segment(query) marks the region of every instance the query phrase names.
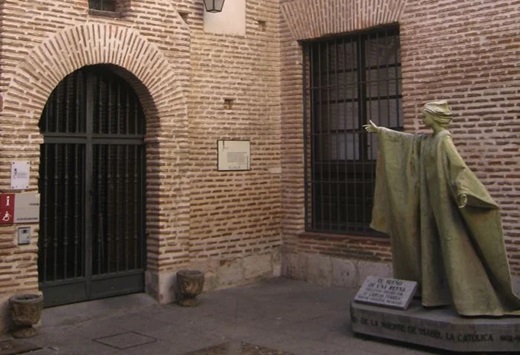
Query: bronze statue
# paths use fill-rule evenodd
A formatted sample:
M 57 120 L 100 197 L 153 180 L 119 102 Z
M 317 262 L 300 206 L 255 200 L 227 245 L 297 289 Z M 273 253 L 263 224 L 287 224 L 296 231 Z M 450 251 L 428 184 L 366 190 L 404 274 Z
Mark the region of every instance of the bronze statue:
M 445 100 L 427 103 L 424 107 L 423 123 L 433 130 L 431 134 L 410 134 L 379 127 L 371 121 L 364 126 L 367 131 L 377 133 L 379 140 L 379 155 L 377 163 L 373 213 L 371 227 L 390 236 L 392 245 L 394 277 L 419 282 L 423 306 L 430 307 L 452 305 L 461 316 L 485 316 L 520 315 L 520 299 L 512 292 L 510 271 L 505 249 L 499 208 L 486 189 L 464 162 L 455 147 L 447 128 L 452 118 L 451 110 Z

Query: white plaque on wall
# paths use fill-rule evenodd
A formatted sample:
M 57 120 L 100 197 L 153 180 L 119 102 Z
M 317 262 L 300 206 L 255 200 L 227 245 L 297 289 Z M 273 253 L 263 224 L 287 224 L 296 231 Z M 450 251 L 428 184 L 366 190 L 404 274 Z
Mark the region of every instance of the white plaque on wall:
M 40 202 L 40 195 L 35 193 L 19 193 L 15 195 L 14 218 L 14 223 L 35 223 L 39 222 Z
M 218 140 L 218 171 L 231 171 L 250 170 L 250 141 L 242 141 L 222 140 Z
M 20 190 L 24 190 L 29 188 L 30 174 L 30 161 L 11 161 L 11 189 Z

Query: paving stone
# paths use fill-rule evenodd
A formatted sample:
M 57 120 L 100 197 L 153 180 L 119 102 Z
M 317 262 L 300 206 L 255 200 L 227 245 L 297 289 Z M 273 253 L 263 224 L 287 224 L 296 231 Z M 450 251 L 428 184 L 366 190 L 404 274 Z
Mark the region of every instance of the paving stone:
M 27 341 L 16 339 L 8 339 L 0 341 L 0 355 L 9 355 L 25 353 L 31 351 L 38 350 L 39 347 Z
M 185 354 L 188 355 L 294 355 L 287 352 L 271 349 L 264 347 L 250 344 L 242 342 L 229 342 L 191 352 Z

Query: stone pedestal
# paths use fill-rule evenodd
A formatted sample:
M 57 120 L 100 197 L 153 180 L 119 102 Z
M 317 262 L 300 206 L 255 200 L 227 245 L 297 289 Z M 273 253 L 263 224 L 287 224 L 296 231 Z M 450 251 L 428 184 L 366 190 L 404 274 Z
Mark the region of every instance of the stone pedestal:
M 12 331 L 12 335 L 17 338 L 24 338 L 36 335 L 37 331 L 33 326 L 39 322 L 43 308 L 43 296 L 36 294 L 23 294 L 19 295 L 16 295 L 10 298 L 9 301 L 11 308 L 11 316 L 16 328 Z
M 177 285 L 179 294 L 179 298 L 178 302 L 180 305 L 189 307 L 198 305 L 200 302 L 195 298 L 203 291 L 204 281 L 205 277 L 203 272 L 195 270 L 181 270 L 177 272 Z
M 350 309 L 352 329 L 354 333 L 362 334 L 416 344 L 450 351 L 465 352 L 511 352 L 520 350 L 520 317 L 484 318 L 475 318 L 461 317 L 452 310 L 447 308 L 437 309 L 426 309 L 415 299 L 407 310 L 399 310 L 363 304 L 352 301 Z

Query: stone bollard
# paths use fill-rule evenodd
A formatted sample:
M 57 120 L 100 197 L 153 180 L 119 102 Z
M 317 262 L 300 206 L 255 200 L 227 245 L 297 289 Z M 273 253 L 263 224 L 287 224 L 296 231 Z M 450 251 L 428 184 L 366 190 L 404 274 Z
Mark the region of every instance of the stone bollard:
M 43 308 L 43 296 L 38 294 L 20 294 L 12 296 L 9 300 L 12 320 L 16 327 L 12 332 L 12 335 L 17 338 L 26 338 L 36 335 L 37 331 L 33 326 L 40 321 Z
M 178 302 L 180 305 L 188 307 L 197 306 L 200 302 L 195 298 L 203 291 L 204 279 L 204 273 L 200 271 L 196 270 L 181 270 L 177 272 L 177 278 L 176 278 L 178 290 L 180 295 Z

